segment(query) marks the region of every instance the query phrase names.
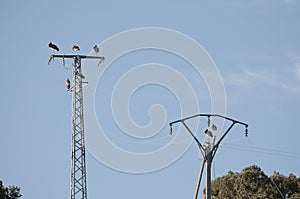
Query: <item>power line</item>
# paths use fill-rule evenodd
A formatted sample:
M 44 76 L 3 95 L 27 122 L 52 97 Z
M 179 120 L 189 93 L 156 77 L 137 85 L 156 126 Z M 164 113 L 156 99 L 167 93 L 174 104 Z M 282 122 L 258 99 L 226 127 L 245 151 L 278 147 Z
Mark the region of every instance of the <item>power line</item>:
M 256 153 L 271 155 L 276 156 L 280 156 L 294 158 L 300 158 L 300 153 L 288 151 L 286 151 L 274 149 L 262 147 L 257 147 L 249 146 L 234 144 L 222 144 L 221 147 L 224 148 L 229 149 L 246 151 Z

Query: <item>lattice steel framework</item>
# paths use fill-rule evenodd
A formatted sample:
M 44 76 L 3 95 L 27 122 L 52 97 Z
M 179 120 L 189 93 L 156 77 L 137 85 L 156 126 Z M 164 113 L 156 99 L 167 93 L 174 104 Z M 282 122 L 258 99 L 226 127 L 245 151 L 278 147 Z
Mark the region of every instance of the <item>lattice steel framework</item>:
M 75 56 L 73 62 L 73 78 L 72 101 L 72 152 L 71 175 L 71 199 L 87 199 L 86 173 L 85 151 L 84 130 L 83 104 L 82 77 L 78 74 L 81 74 L 81 59 L 79 56 Z
M 84 128 L 84 124 L 83 101 L 83 83 L 88 83 L 83 81 L 84 77 L 81 70 L 81 59 L 100 59 L 98 66 L 103 60 L 104 62 L 104 57 L 97 56 L 75 55 L 51 55 L 48 64 L 55 58 L 63 58 L 63 65 L 65 59 L 69 58 L 73 59 L 73 86 L 67 90 L 72 92 L 72 144 L 71 167 L 71 199 L 87 199 L 87 194 L 86 171 L 85 151 Z

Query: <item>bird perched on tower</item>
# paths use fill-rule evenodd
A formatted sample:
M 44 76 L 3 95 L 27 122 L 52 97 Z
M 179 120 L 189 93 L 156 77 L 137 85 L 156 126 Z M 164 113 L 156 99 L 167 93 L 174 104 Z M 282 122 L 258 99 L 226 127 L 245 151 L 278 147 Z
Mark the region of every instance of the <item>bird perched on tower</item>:
M 205 134 L 211 137 L 213 137 L 213 136 L 212 132 L 207 129 L 205 130 Z
M 211 127 L 213 131 L 216 131 L 217 130 L 217 126 L 213 124 L 212 123 L 212 127 Z
M 100 51 L 98 46 L 96 45 L 95 44 L 94 49 L 95 53 L 99 53 L 99 51 Z
M 51 42 L 48 44 L 48 45 L 51 50 L 54 51 L 59 51 L 59 48 L 56 46 L 58 45 L 56 45 Z
M 79 46 L 75 45 L 72 47 L 73 50 L 77 52 L 77 51 L 81 51 L 80 50 Z
M 70 80 L 68 78 L 66 81 L 66 85 L 68 90 L 70 89 Z
M 81 79 L 85 79 L 85 76 L 80 72 L 76 71 L 75 74 L 75 75 L 80 77 Z

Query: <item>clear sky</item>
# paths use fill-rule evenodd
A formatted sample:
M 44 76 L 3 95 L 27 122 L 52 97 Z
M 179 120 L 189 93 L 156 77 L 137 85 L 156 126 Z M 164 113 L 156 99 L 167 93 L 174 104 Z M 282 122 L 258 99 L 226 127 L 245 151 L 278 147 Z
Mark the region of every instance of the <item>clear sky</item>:
M 270 176 L 275 170 L 286 175 L 292 173 L 299 177 L 300 153 L 299 143 L 300 137 L 299 127 L 300 117 L 300 0 L 244 0 L 214 1 L 193 0 L 189 1 L 169 0 L 139 1 L 135 0 L 125 1 L 56 1 L 29 1 L 0 1 L 0 41 L 1 75 L 0 84 L 2 93 L 0 107 L 1 134 L 0 143 L 1 156 L 0 167 L 0 179 L 7 185 L 16 185 L 21 187 L 23 198 L 37 199 L 70 198 L 71 106 L 71 94 L 66 92 L 65 79 L 71 77 L 70 64 L 63 68 L 59 59 L 47 65 L 51 52 L 47 45 L 51 41 L 59 45 L 62 53 L 72 53 L 71 48 L 75 43 L 81 47 L 81 53 L 89 53 L 94 45 L 102 42 L 113 35 L 133 28 L 156 27 L 172 29 L 186 34 L 204 47 L 216 64 L 223 79 L 226 93 L 226 115 L 250 124 L 249 137 L 245 138 L 243 128 L 237 127 L 232 130 L 218 150 L 213 163 L 212 178 L 224 175 L 230 170 L 238 172 L 249 165 L 257 164 Z M 106 134 L 119 147 L 136 152 L 143 152 L 157 149 L 172 140 L 168 135 L 168 122 L 181 117 L 176 98 L 162 87 L 150 85 L 135 93 L 129 103 L 129 109 L 133 119 L 139 125 L 149 124 L 148 110 L 152 104 L 161 104 L 166 109 L 166 122 L 156 139 L 137 141 L 123 134 L 113 121 L 112 113 L 110 109 L 110 99 L 114 82 L 129 70 L 138 65 L 153 62 L 167 64 L 181 72 L 195 89 L 201 112 L 210 112 L 209 94 L 201 77 L 195 76 L 191 67 L 167 53 L 149 50 L 120 58 L 105 74 L 98 87 L 96 95 L 96 107 L 99 121 L 104 121 Z M 135 174 L 120 172 L 103 165 L 89 153 L 87 153 L 87 171 L 88 199 L 103 198 L 189 198 L 193 197 L 202 158 L 194 142 L 179 160 L 164 169 L 144 174 Z

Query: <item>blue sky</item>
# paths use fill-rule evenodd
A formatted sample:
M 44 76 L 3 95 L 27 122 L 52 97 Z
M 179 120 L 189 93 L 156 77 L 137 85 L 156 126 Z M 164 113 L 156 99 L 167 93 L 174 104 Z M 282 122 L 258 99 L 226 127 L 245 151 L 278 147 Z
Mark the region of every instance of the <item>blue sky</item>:
M 61 67 L 61 62 L 57 61 L 47 65 L 50 53 L 47 44 L 51 41 L 59 45 L 62 52 L 71 53 L 71 47 L 75 44 L 80 45 L 82 53 L 89 53 L 94 44 L 99 43 L 113 35 L 129 29 L 145 27 L 159 27 L 173 29 L 191 37 L 205 48 L 216 64 L 223 78 L 227 99 L 227 115 L 249 123 L 249 138 L 243 137 L 243 128 L 238 127 L 232 130 L 219 149 L 214 161 L 212 174 L 213 178 L 225 175 L 229 170 L 238 171 L 252 164 L 258 164 L 269 176 L 275 170 L 286 175 L 293 173 L 299 177 L 300 154 L 299 143 L 300 89 L 300 0 L 206 1 L 139 1 L 128 1 L 23 1 L 15 2 L 2 0 L 0 8 L 1 46 L 0 50 L 2 75 L 0 85 L 2 90 L 0 108 L 1 133 L 0 146 L 1 151 L 0 178 L 7 185 L 19 185 L 24 198 L 68 198 L 70 194 L 71 108 L 71 95 L 65 90 L 65 80 L 71 76 L 70 70 Z M 161 170 L 145 174 L 128 174 L 111 169 L 98 162 L 91 154 L 87 154 L 88 198 L 192 198 L 201 162 L 197 146 L 194 142 L 184 155 L 172 165 Z M 166 110 L 172 109 L 177 102 L 168 94 L 164 95 L 164 89 L 148 86 L 144 91 L 133 96 L 130 106 L 134 118 L 142 125 L 147 124 L 149 118 L 143 118 L 143 113 L 154 103 L 166 103 Z M 203 81 L 194 76 L 192 70 L 187 67 L 186 71 L 181 69 L 195 89 L 202 92 L 197 93 L 201 111 L 210 112 L 210 105 Z M 138 60 L 123 57 L 127 68 L 134 64 L 157 60 L 163 57 L 164 63 L 174 64 L 176 60 L 168 60 L 170 56 L 156 52 L 143 52 L 154 57 L 142 59 L 137 54 Z M 114 140 L 116 144 L 138 151 L 149 150 L 142 144 L 131 145 L 123 143 L 129 139 Z M 111 88 L 110 79 L 121 75 L 116 64 L 107 74 L 103 81 Z M 98 118 L 102 119 L 101 108 L 109 114 L 108 100 L 98 106 Z M 167 122 L 181 116 L 175 108 L 167 118 Z M 110 123 L 105 127 L 117 133 L 115 124 Z M 109 98 L 110 90 L 103 90 L 104 100 Z M 105 89 L 105 84 L 96 93 L 97 99 L 101 100 L 101 89 Z M 150 92 L 161 98 L 151 98 L 146 94 Z M 122 65 L 121 58 L 117 64 Z

